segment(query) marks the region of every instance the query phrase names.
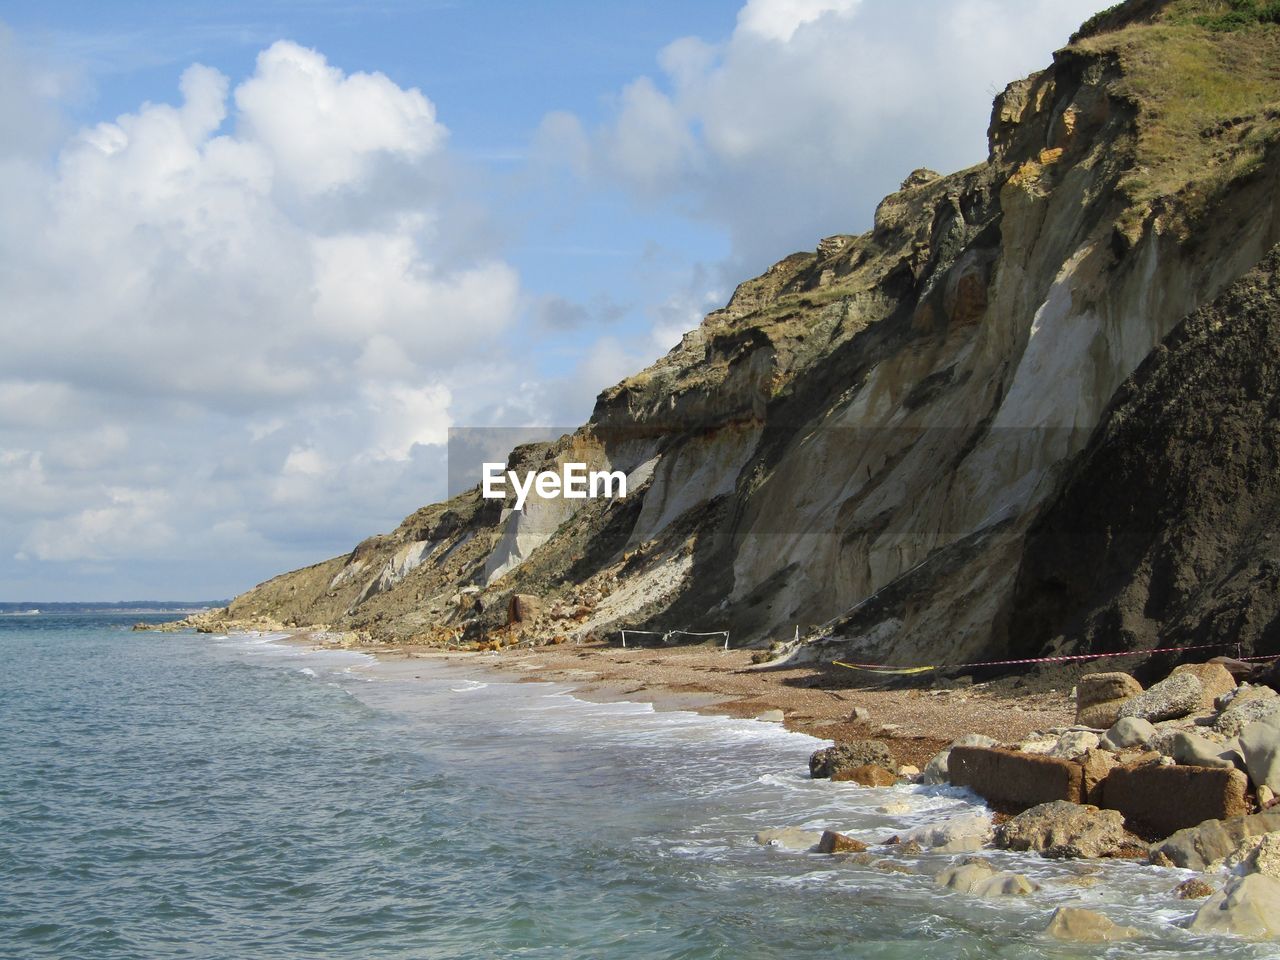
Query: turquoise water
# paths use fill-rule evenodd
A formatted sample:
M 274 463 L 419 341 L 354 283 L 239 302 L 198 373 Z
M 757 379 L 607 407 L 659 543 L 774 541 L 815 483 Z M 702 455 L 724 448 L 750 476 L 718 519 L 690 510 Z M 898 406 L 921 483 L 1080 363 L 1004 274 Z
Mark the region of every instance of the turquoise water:
M 1191 909 L 1168 894 L 1184 874 L 1132 864 L 1109 867 L 1103 882 L 1085 889 L 1071 882 L 1069 865 L 995 854 L 1045 885 L 1035 897 L 1005 903 L 937 893 L 931 880 L 754 844 L 754 832 L 776 826 L 841 827 L 866 841 L 972 809 L 959 793 L 916 788 L 875 791 L 806 778 L 805 759 L 818 742 L 762 723 L 654 711 L 638 704 L 583 704 L 558 686 L 471 681 L 455 669 L 423 664 L 377 666 L 357 654 L 308 652 L 255 638 L 130 633 L 130 616 L 0 618 L 0 958 L 38 958 L 749 958 L 762 957 L 951 958 L 1100 956 L 1103 949 L 1053 945 L 1038 934 L 1058 903 L 1089 905 L 1148 932 L 1147 940 L 1107 949 L 1105 956 L 1275 957 L 1275 948 L 1193 938 L 1169 924 Z M 912 804 L 910 815 L 877 812 L 890 796 Z M 923 857 L 914 866 L 932 869 L 949 858 Z

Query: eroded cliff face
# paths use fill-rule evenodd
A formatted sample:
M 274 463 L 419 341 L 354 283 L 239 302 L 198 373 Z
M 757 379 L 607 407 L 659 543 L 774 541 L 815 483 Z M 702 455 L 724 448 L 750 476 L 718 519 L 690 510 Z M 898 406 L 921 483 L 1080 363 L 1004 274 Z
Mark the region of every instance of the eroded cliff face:
M 1280 157 L 1277 153 L 1280 29 L 1260 25 L 1223 33 L 1197 22 L 1205 2 L 1130 3 L 1058 53 L 1050 69 L 1012 85 L 995 101 L 986 162 L 948 177 L 917 170 L 879 208 L 871 232 L 823 239 L 815 253 L 795 254 L 749 282 L 657 364 L 601 394 L 589 424 L 556 443 L 517 448 L 510 466 L 525 469 L 578 460 L 629 474 L 626 501 L 532 501 L 519 513 L 470 493 L 417 512 L 391 534 L 362 543 L 351 555 L 277 578 L 234 601 L 228 615 L 368 631 L 374 637 L 469 643 L 600 635 L 619 628 L 730 630 L 738 644 L 806 637 L 788 656 L 858 655 L 902 662 L 974 657 L 1029 644 L 1010 635 L 1008 612 L 1031 521 L 1061 496 L 1061 473 L 1086 446 L 1120 386 L 1187 315 L 1214 299 L 1280 240 Z M 507 598 L 520 592 L 543 598 L 542 616 L 506 628 Z
M 1040 650 L 1049 645 L 1097 651 L 1219 643 L 1275 651 L 1280 643 L 1280 254 L 1279 247 L 1223 295 L 1185 320 L 1121 387 L 1084 453 L 1065 472 L 1060 489 L 1030 529 L 1009 611 L 1010 633 L 1016 644 Z

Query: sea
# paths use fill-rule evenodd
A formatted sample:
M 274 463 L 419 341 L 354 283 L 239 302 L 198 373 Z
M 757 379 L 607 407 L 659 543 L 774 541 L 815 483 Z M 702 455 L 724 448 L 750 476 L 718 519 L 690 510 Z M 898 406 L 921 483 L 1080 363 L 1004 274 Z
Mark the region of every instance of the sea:
M 268 635 L 222 636 L 131 632 L 136 614 L 65 614 L 0 617 L 0 954 L 5 960 L 163 958 L 426 960 L 430 958 L 907 958 L 1276 957 L 1280 946 L 1194 936 L 1179 926 L 1196 908 L 1171 893 L 1189 873 L 1132 862 L 1082 865 L 1002 852 L 983 854 L 1041 884 L 1033 896 L 988 900 L 942 891 L 929 875 L 954 858 L 931 854 L 902 858 L 915 874 L 755 842 L 757 832 L 780 827 L 835 828 L 872 844 L 916 826 L 984 809 L 962 790 L 913 786 L 878 790 L 808 779 L 806 760 L 822 742 L 764 722 L 657 711 L 645 703 L 586 703 L 561 684 L 503 682 L 428 660 L 381 664 L 357 652 L 311 651 Z M 1063 945 L 1042 935 L 1056 906 L 1088 906 L 1142 931 L 1139 941 L 1104 945 Z

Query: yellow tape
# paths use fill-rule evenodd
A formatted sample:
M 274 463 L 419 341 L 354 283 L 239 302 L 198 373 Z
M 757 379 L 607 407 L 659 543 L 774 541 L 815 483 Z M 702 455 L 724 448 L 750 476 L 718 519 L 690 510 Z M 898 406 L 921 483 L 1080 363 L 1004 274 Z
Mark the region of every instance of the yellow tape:
M 861 666 L 840 661 L 833 661 L 834 665 L 850 669 L 873 673 L 886 674 L 916 674 L 936 670 L 935 665 L 909 668 L 900 668 Z

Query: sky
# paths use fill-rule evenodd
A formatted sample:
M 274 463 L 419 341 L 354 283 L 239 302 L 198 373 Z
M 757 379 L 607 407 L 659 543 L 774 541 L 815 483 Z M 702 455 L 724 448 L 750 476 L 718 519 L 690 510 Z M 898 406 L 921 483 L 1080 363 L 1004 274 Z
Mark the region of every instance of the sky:
M 576 425 L 588 418 L 597 393 L 664 354 L 743 280 L 828 235 L 868 230 L 876 203 L 918 166 L 948 172 L 983 160 L 991 99 L 1009 82 L 1046 65 L 1074 28 L 1108 0 L 659 0 L 644 4 L 607 0 L 228 0 L 215 4 L 152 0 L 0 2 L 0 601 L 228 598 L 277 573 L 338 555 L 445 493 L 445 440 L 449 427 Z

